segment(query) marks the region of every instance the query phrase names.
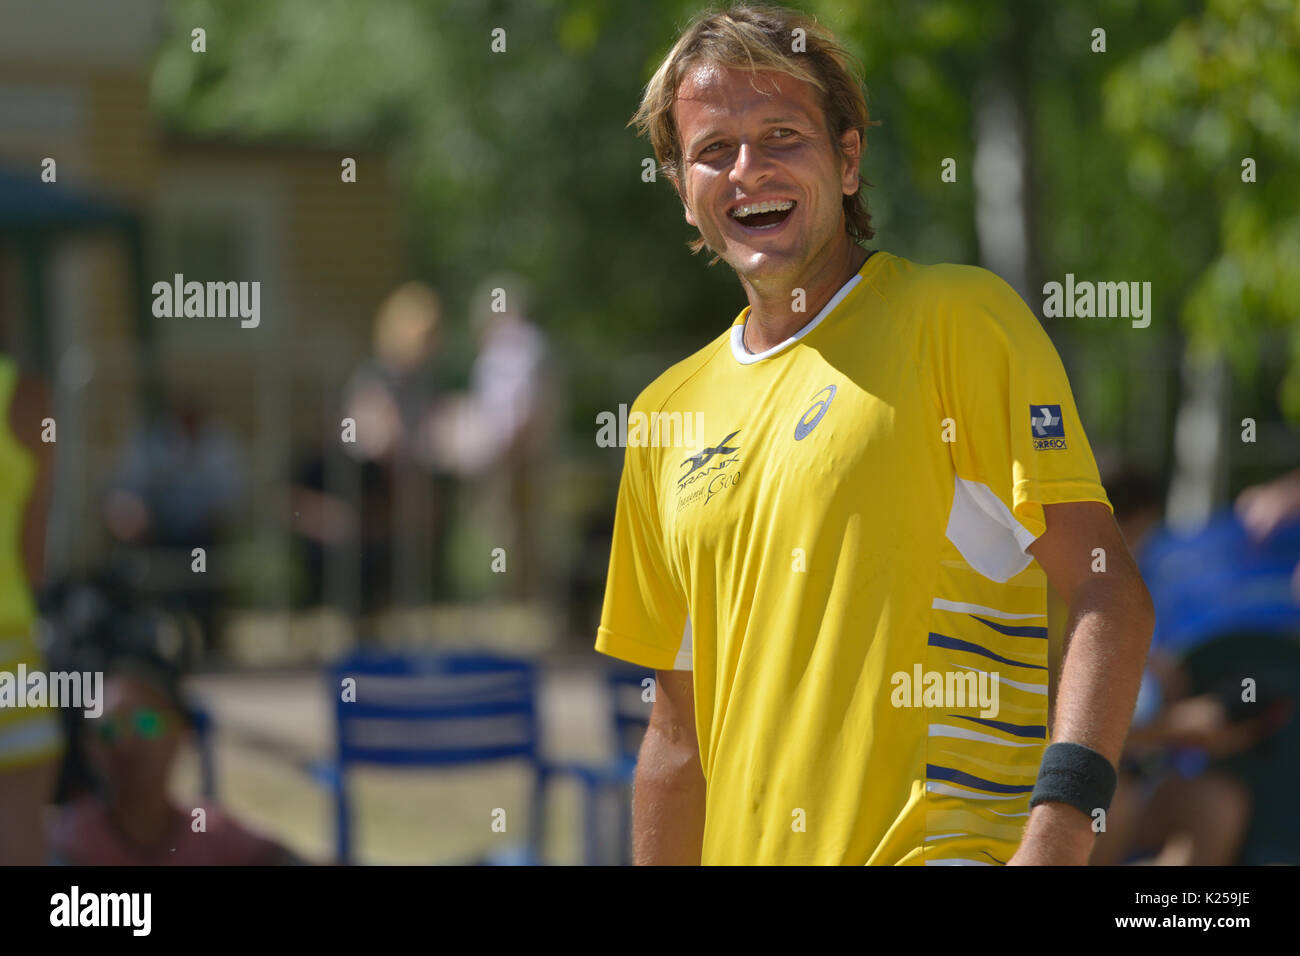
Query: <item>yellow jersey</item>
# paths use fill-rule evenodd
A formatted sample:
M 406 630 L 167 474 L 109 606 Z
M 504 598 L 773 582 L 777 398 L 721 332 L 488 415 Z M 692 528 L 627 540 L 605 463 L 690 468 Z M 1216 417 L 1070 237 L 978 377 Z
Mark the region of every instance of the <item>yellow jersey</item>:
M 639 395 L 628 418 L 647 424 L 628 433 L 597 651 L 650 668 L 693 671 L 696 728 L 706 792 L 703 864 L 1002 864 L 1018 847 L 1048 732 L 1047 581 L 1026 549 L 1045 529 L 1043 504 L 1107 500 L 1062 364 L 1039 322 L 1008 284 L 984 269 L 955 265 L 922 266 L 878 250 L 812 320 L 786 342 L 758 355 L 743 347 L 744 309 L 724 335 L 664 373 Z
M 22 537 L 27 506 L 37 478 L 37 465 L 30 451 L 16 438 L 10 425 L 12 400 L 21 372 L 9 356 L 0 355 L 0 672 L 15 680 L 21 664 L 30 673 L 44 667 L 35 642 L 36 608 L 24 564 Z M 56 716 L 47 707 L 0 707 L 0 772 L 48 759 L 59 752 L 63 741 Z

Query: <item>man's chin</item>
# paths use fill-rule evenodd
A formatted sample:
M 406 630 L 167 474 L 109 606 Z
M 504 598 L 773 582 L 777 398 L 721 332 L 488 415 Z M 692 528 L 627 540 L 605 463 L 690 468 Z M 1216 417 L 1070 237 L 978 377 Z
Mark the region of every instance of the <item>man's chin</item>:
M 795 255 L 783 250 L 755 249 L 751 247 L 738 247 L 732 246 L 722 257 L 740 277 L 752 279 L 774 278 L 793 271 L 797 264 Z

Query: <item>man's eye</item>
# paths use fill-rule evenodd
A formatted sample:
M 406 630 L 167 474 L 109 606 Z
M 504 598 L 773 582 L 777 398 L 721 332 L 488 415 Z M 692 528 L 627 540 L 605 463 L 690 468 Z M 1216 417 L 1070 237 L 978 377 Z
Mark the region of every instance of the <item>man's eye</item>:
M 774 134 L 787 134 L 777 138 L 787 138 L 796 134 L 795 130 L 788 128 L 780 128 L 775 130 L 774 129 Z

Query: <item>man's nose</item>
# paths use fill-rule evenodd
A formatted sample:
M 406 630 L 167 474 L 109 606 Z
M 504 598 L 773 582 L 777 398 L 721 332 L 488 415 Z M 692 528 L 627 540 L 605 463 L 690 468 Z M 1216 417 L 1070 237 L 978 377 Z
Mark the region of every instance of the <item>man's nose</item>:
M 766 171 L 767 157 L 761 148 L 752 143 L 744 142 L 738 148 L 736 159 L 731 172 L 731 177 L 734 182 L 741 184 L 754 181 L 762 178 Z

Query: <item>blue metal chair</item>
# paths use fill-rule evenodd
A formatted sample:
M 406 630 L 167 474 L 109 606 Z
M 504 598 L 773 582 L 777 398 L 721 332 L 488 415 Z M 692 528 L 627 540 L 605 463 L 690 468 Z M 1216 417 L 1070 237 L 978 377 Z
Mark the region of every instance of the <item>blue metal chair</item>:
M 584 786 L 585 864 L 599 865 L 598 809 L 600 796 L 609 789 L 619 793 L 619 861 L 623 864 L 630 864 L 631 814 L 629 790 L 634 780 L 639 748 L 649 721 L 651 703 L 642 699 L 647 680 L 654 680 L 654 670 L 629 664 L 618 663 L 606 666 L 606 682 L 609 698 L 609 712 L 616 741 L 616 753 L 608 763 L 595 765 L 565 765 L 565 771 L 579 778 Z
M 647 679 L 653 680 L 654 672 L 648 669 L 627 665 L 612 670 L 608 675 L 608 684 L 613 702 L 613 718 L 618 749 L 611 775 L 611 785 L 622 785 L 625 796 L 633 783 L 639 750 L 649 722 L 652 703 L 643 699 Z M 630 800 L 625 799 L 620 805 L 620 861 L 630 865 L 631 817 Z
M 1138 559 L 1157 612 L 1153 646 L 1179 655 L 1191 680 L 1190 694 L 1222 691 L 1225 677 L 1230 685 L 1244 674 L 1258 678 L 1260 714 L 1278 715 L 1280 707 L 1300 699 L 1300 605 L 1291 591 L 1290 580 L 1300 556 L 1300 521 L 1286 522 L 1264 541 L 1252 541 L 1230 506 L 1218 510 L 1204 526 L 1189 534 L 1162 527 L 1152 534 Z M 1239 864 L 1300 863 L 1300 842 L 1294 827 L 1294 793 L 1300 778 L 1300 718 L 1293 714 L 1260 744 L 1218 761 L 1250 789 L 1252 807 L 1249 827 L 1240 851 Z M 1207 763 L 1205 751 L 1193 750 L 1184 776 L 1195 776 Z
M 1253 542 L 1230 507 L 1219 509 L 1203 527 L 1189 534 L 1162 527 L 1153 532 L 1139 557 L 1139 567 L 1155 604 L 1156 624 L 1153 646 L 1177 653 L 1185 652 L 1220 635 L 1248 631 L 1285 635 L 1300 632 L 1300 608 L 1290 590 L 1290 577 L 1300 557 L 1300 521 L 1286 523 L 1263 542 Z
M 541 862 L 546 785 L 551 775 L 564 769 L 545 762 L 540 755 L 537 705 L 538 671 L 530 661 L 477 653 L 404 654 L 360 652 L 341 660 L 329 670 L 330 692 L 335 702 L 337 737 L 336 761 L 312 767 L 314 776 L 331 789 L 335 800 L 338 861 L 350 864 L 354 858 L 347 770 L 359 764 L 433 768 L 526 759 L 535 770 L 527 841 L 489 855 L 485 862 L 504 865 L 535 865 Z M 343 680 L 355 680 L 355 699 L 344 699 Z
M 209 712 L 201 706 L 192 703 L 188 709 L 195 734 L 195 744 L 200 764 L 200 785 L 202 796 L 215 799 L 217 788 L 214 743 L 214 725 Z

